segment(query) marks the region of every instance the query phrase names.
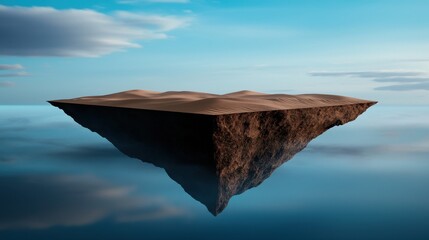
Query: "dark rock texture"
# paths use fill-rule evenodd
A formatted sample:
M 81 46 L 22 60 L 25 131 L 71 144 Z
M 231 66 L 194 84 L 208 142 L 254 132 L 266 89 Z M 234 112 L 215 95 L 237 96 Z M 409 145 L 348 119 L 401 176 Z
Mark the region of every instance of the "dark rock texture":
M 217 116 L 213 134 L 214 150 L 217 176 L 219 177 L 219 195 L 215 212 L 217 213 L 223 210 L 232 196 L 243 192 L 250 188 L 257 186 L 270 176 L 273 171 L 296 154 L 305 148 L 310 141 L 332 127 L 344 124 L 355 119 L 374 103 L 363 103 L 350 105 L 314 108 L 297 109 L 282 111 L 274 111 L 238 114 Z
M 313 139 L 331 127 L 344 124 L 355 119 L 376 102 L 366 102 L 333 106 L 282 110 L 213 115 L 163 111 L 69 103 L 61 101 L 50 101 L 52 105 L 58 107 L 80 124 L 106 138 L 122 152 L 133 158 L 137 158 L 163 168 L 171 178 L 181 185 L 186 192 L 205 205 L 212 214 L 217 215 L 226 207 L 230 198 L 234 195 L 242 193 L 248 189 L 257 186 L 270 176 L 273 171 L 300 151 Z

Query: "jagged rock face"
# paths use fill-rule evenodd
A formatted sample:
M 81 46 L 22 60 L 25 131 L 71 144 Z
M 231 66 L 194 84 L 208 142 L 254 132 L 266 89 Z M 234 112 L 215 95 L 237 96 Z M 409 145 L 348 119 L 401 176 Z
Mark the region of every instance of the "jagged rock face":
M 164 169 L 170 177 L 182 186 L 184 190 L 194 198 L 204 204 L 212 214 L 217 215 L 226 207 L 230 198 L 262 183 L 273 171 L 300 151 L 313 139 L 331 127 L 343 124 L 353 120 L 371 106 L 375 102 L 368 102 L 335 106 L 269 111 L 214 115 L 173 112 L 70 103 L 53 101 L 51 104 L 60 108 L 80 124 L 106 138 L 122 152 L 127 155 L 155 165 Z
M 344 124 L 355 119 L 374 103 L 364 103 L 360 104 L 317 108 L 296 109 L 283 111 L 271 111 L 217 116 L 216 120 L 215 129 L 213 134 L 216 168 L 219 179 L 219 197 L 215 211 L 217 213 L 221 212 L 226 206 L 230 198 L 234 195 L 242 193 L 248 189 L 257 186 L 270 176 L 273 171 L 300 151 L 304 149 L 310 141 L 331 127 Z

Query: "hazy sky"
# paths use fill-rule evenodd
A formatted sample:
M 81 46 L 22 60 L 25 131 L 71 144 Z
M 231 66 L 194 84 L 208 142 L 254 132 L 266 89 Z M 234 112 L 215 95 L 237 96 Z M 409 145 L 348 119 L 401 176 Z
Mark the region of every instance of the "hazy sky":
M 223 93 L 245 89 L 270 93 L 330 93 L 377 100 L 382 104 L 429 104 L 429 1 L 425 0 L 249 0 L 238 1 L 230 0 L 87 0 L 83 1 L 69 0 L 0 0 L 0 104 L 41 104 L 48 100 L 110 93 L 131 89 L 145 89 L 158 91 L 187 90 Z

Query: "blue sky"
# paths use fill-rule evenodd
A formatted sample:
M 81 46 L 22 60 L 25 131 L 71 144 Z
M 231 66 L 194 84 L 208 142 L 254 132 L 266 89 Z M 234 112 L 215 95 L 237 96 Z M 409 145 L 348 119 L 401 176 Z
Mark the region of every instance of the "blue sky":
M 138 0 L 48 1 L 0 0 L 0 104 L 42 104 L 47 100 L 109 93 L 132 89 L 146 89 L 159 91 L 178 90 L 187 90 L 224 93 L 246 89 L 270 93 L 329 93 L 377 100 L 385 105 L 410 104 L 427 105 L 429 101 L 429 26 L 428 1 L 366 0 L 341 1 L 337 0 L 271 1 Z

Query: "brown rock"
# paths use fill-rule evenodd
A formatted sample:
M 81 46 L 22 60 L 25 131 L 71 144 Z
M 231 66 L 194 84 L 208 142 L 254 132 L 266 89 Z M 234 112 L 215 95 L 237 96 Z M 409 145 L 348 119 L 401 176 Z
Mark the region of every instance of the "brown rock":
M 331 95 L 269 95 L 245 91 L 223 95 L 187 92 L 175 92 L 159 93 L 144 91 L 132 91 L 97 97 L 89 97 L 66 100 L 50 101 L 52 105 L 60 108 L 81 125 L 99 134 L 107 139 L 126 155 L 164 168 L 168 175 L 182 186 L 187 193 L 205 205 L 212 214 L 217 215 L 226 207 L 230 198 L 262 183 L 273 171 L 300 151 L 313 139 L 331 127 L 344 124 L 355 119 L 376 102 Z

